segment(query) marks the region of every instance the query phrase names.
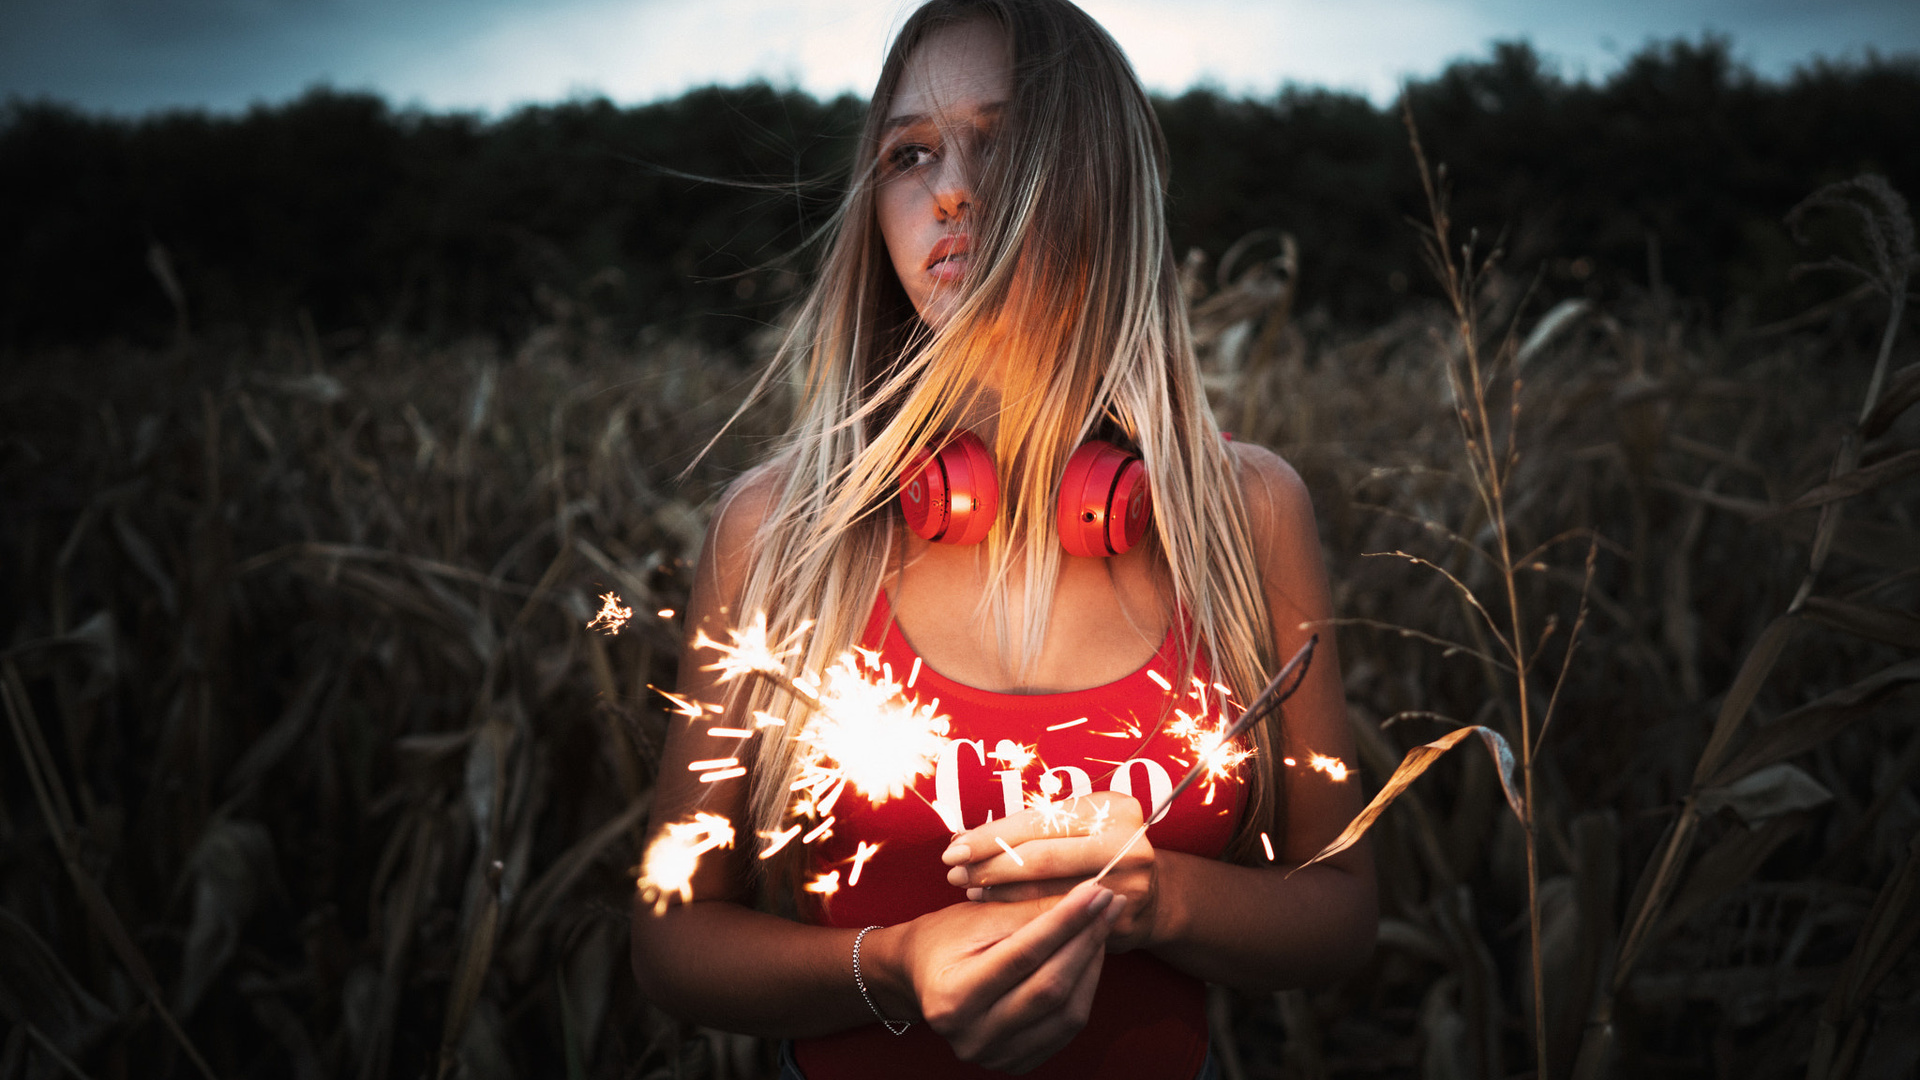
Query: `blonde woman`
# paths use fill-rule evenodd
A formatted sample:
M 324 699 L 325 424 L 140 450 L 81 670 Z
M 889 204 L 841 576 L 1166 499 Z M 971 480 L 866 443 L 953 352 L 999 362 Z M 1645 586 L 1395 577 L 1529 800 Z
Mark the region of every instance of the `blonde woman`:
M 781 1038 L 783 1074 L 821 1080 L 860 1076 L 1190 1077 L 1210 1074 L 1203 984 L 1265 989 L 1324 983 L 1351 971 L 1369 955 L 1377 921 L 1371 858 L 1363 845 L 1288 877 L 1360 808 L 1355 787 L 1285 763 L 1315 751 L 1351 758 L 1339 670 L 1328 639 L 1280 719 L 1253 729 L 1235 776 L 1187 790 L 1100 882 L 1092 881 L 1193 758 L 1174 726 L 1227 688 L 1246 703 L 1330 608 L 1311 507 L 1298 475 L 1270 451 L 1222 439 L 1203 397 L 1164 225 L 1165 146 L 1146 96 L 1113 39 L 1067 0 L 932 0 L 905 23 L 887 57 L 856 152 L 852 181 L 819 275 L 783 352 L 805 389 L 785 448 L 733 485 L 713 518 L 687 615 L 687 631 L 720 640 L 762 614 L 775 641 L 801 630 L 794 671 L 818 671 L 858 645 L 952 719 L 946 751 L 912 795 L 879 803 L 842 798 L 827 831 L 759 858 L 790 825 L 796 741 L 807 713 L 759 680 L 722 681 L 691 643 L 681 662 L 680 692 L 720 710 L 670 730 L 652 810 L 653 833 L 702 811 L 730 817 L 741 841 L 702 856 L 687 902 L 635 903 L 632 961 L 644 992 L 666 1011 L 704 1026 Z M 746 777 L 703 784 L 690 763 L 738 755 Z M 864 862 L 861 881 L 827 896 L 800 886 Z M 1037 790 L 1075 808 L 1065 825 L 1024 808 Z M 716 753 L 715 723 L 756 732 Z

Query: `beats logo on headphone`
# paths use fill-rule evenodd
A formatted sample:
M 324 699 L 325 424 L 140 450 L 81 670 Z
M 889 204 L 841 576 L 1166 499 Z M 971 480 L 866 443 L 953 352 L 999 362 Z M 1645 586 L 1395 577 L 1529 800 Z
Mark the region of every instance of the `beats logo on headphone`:
M 1056 526 L 1067 553 L 1088 558 L 1122 554 L 1140 541 L 1151 521 L 1151 499 L 1142 458 L 1105 441 L 1093 440 L 1078 446 L 1065 467 L 1056 512 Z M 933 542 L 960 545 L 977 544 L 986 537 L 999 507 L 999 486 L 990 455 L 981 439 L 968 430 L 952 432 L 936 451 L 916 450 L 900 480 L 900 504 L 908 526 L 916 535 Z

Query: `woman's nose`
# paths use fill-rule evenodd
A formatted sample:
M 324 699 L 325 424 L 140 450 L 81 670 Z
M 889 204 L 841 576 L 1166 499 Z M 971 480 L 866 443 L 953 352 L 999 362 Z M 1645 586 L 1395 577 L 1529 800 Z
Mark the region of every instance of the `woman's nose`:
M 973 164 L 969 153 L 962 151 L 943 156 L 938 162 L 932 188 L 937 218 L 943 222 L 956 220 L 964 216 L 971 206 L 973 181 Z

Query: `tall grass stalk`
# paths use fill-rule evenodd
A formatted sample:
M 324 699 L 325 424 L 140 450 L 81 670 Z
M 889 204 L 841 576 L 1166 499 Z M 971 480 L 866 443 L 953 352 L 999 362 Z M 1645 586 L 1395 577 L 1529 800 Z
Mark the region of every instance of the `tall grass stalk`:
M 1481 281 L 1501 257 L 1497 246 L 1483 256 L 1476 251 L 1477 231 L 1455 250 L 1443 170 L 1437 177 L 1423 150 L 1409 100 L 1403 102 L 1403 117 L 1429 211 L 1423 252 L 1453 315 L 1454 342 L 1441 345 L 1447 356 L 1448 382 L 1468 462 L 1467 474 L 1494 533 L 1493 565 L 1504 601 L 1506 624 L 1500 626 L 1468 586 L 1455 580 L 1462 596 L 1482 618 L 1508 664 L 1515 722 L 1520 737 L 1526 867 L 1527 915 L 1532 972 L 1533 1035 L 1537 1078 L 1547 1080 L 1549 1069 L 1539 881 L 1538 820 L 1535 758 L 1577 643 L 1580 622 L 1571 630 L 1552 698 L 1535 726 L 1530 682 L 1541 650 L 1555 631 L 1550 622 L 1537 645 L 1529 647 L 1531 637 L 1518 579 L 1519 567 L 1537 561 L 1539 548 L 1516 560 L 1508 512 L 1508 484 L 1519 455 L 1517 444 L 1522 386 L 1517 361 L 1517 341 L 1511 331 L 1502 336 L 1493 365 L 1484 364 Z M 1496 411 L 1488 406 L 1492 382 L 1503 365 L 1509 372 L 1509 409 L 1503 426 L 1495 426 Z M 1592 549 L 1590 545 L 1587 586 L 1591 583 Z

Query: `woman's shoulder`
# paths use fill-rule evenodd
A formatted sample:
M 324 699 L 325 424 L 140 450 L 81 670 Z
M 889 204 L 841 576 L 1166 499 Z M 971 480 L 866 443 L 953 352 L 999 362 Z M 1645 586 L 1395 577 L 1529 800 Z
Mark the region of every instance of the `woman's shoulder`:
M 1308 489 L 1297 471 L 1281 455 L 1266 447 L 1250 442 L 1236 441 L 1229 444 L 1229 452 L 1238 472 L 1243 500 L 1256 541 L 1296 532 L 1303 525 L 1310 534 L 1313 530 L 1313 512 Z
M 732 481 L 722 492 L 709 520 L 700 562 L 719 584 L 721 596 L 735 596 L 745 575 L 758 541 L 760 528 L 772 517 L 787 479 L 789 462 L 784 454 L 753 467 Z

